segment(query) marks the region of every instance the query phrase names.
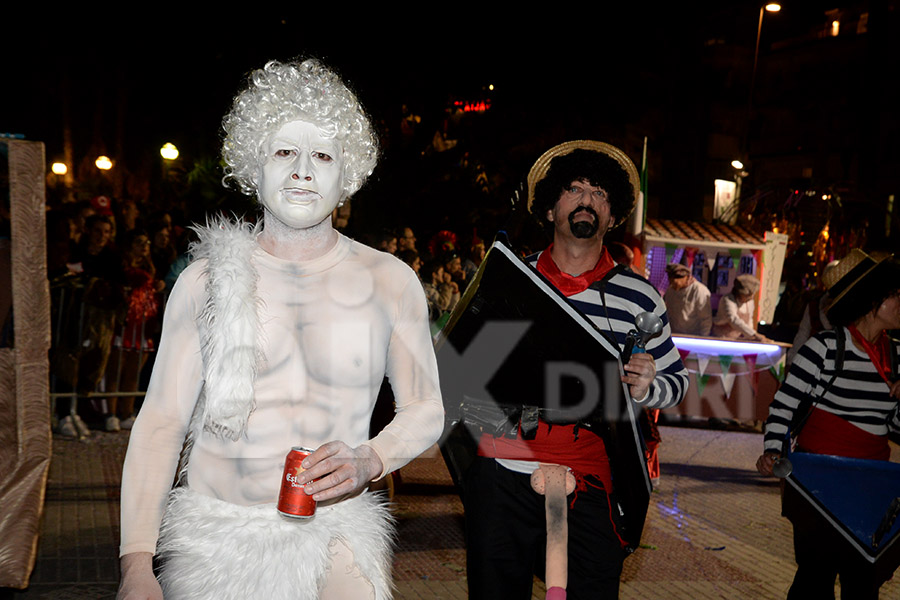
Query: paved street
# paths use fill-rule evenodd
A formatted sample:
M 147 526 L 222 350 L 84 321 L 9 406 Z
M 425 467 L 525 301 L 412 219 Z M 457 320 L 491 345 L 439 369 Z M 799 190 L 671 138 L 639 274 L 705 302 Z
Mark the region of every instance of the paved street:
M 794 572 L 790 524 L 781 517 L 778 482 L 757 476 L 753 467 L 763 440 L 758 433 L 662 426 L 662 486 L 652 497 L 642 548 L 625 561 L 620 599 L 784 599 Z M 38 563 L 27 591 L 12 594 L 16 600 L 56 599 L 61 600 L 113 598 L 116 590 L 120 468 L 128 435 L 96 432 L 93 438 L 83 443 L 55 436 Z M 399 538 L 394 571 L 398 599 L 466 599 L 465 556 L 462 528 L 462 508 L 437 448 L 404 468 L 395 499 Z M 900 582 L 897 578 L 882 587 L 881 598 L 900 598 Z M 543 587 L 537 582 L 534 598 L 543 598 Z M 893 460 L 900 461 L 900 450 L 895 446 Z

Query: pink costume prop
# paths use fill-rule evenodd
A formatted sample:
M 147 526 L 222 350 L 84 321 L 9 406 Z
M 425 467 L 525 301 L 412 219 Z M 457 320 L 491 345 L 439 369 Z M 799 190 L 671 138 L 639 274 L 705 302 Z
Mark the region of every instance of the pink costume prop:
M 574 491 L 576 483 L 574 475 L 564 466 L 559 465 L 541 464 L 539 468 L 532 473 L 531 480 L 532 488 L 538 493 L 545 496 L 545 503 L 547 530 L 546 569 L 547 600 L 565 600 L 568 564 L 567 559 L 568 535 L 566 496 Z

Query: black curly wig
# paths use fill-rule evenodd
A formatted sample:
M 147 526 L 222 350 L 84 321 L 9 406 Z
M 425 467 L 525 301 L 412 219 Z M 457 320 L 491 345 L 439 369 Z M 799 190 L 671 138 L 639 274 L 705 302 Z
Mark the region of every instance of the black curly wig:
M 532 213 L 551 232 L 554 224 L 547 219 L 547 214 L 556 204 L 562 193 L 574 181 L 586 180 L 590 185 L 602 188 L 608 195 L 611 213 L 616 219 L 615 226 L 619 225 L 633 208 L 635 191 L 625 170 L 615 159 L 602 152 L 583 149 L 575 149 L 571 153 L 554 158 L 551 162 L 546 176 L 535 185 Z

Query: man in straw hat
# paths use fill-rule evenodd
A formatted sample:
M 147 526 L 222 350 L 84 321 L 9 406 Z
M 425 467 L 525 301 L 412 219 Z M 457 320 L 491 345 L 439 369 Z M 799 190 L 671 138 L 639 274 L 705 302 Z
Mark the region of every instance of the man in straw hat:
M 900 345 L 888 338 L 887 330 L 900 329 L 900 263 L 889 257 L 876 259 L 859 249 L 854 249 L 823 277 L 829 299 L 827 316 L 835 328 L 816 333 L 800 348 L 783 384 L 773 399 L 765 426 L 765 451 L 756 462 L 760 474 L 769 476 L 789 434 L 796 439 L 797 451 L 872 460 L 890 460 L 889 432 L 900 432 L 898 405 L 900 385 L 896 371 Z M 795 558 L 798 568 L 788 598 L 832 598 L 835 579 L 839 573 L 843 598 L 877 598 L 881 583 L 868 574 L 860 556 L 842 551 L 838 533 L 809 522 L 809 515 L 786 512 L 794 527 Z
M 470 598 L 530 599 L 533 573 L 543 571 L 543 554 L 547 536 L 544 498 L 532 489 L 530 477 L 544 462 L 567 466 L 576 489 L 568 497 L 568 598 L 616 598 L 625 550 L 609 460 L 602 438 L 589 428 L 540 422 L 534 439 L 482 436 L 478 456 L 466 476 L 466 511 L 468 579 Z M 633 399 L 646 408 L 664 408 L 679 404 L 687 388 L 687 373 L 672 342 L 664 305 L 657 291 L 642 277 L 615 265 L 604 245 L 604 235 L 627 218 L 635 204 L 639 178 L 633 164 L 621 150 L 602 142 L 579 140 L 558 145 L 541 156 L 528 174 L 529 210 L 551 232 L 553 244 L 528 260 L 583 313 L 623 348 L 637 314 L 649 310 L 663 321 L 662 334 L 648 341 L 646 354 L 634 354 L 626 364 L 623 378 Z M 605 278 L 605 293 L 597 284 Z

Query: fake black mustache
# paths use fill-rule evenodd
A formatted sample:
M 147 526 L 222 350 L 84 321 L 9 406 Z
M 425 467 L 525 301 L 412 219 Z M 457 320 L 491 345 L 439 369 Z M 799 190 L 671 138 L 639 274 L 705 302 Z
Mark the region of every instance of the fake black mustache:
M 570 213 L 568 217 L 570 224 L 573 222 L 574 218 L 578 213 L 583 211 L 588 213 L 593 217 L 595 221 L 599 220 L 599 216 L 593 208 L 589 206 L 579 206 Z
M 592 237 L 599 231 L 599 217 L 594 209 L 588 206 L 580 206 L 571 212 L 568 217 L 568 221 L 570 226 L 570 230 L 576 238 L 587 239 Z M 581 221 L 577 222 L 573 219 L 581 211 L 587 212 L 593 217 L 593 221 Z

